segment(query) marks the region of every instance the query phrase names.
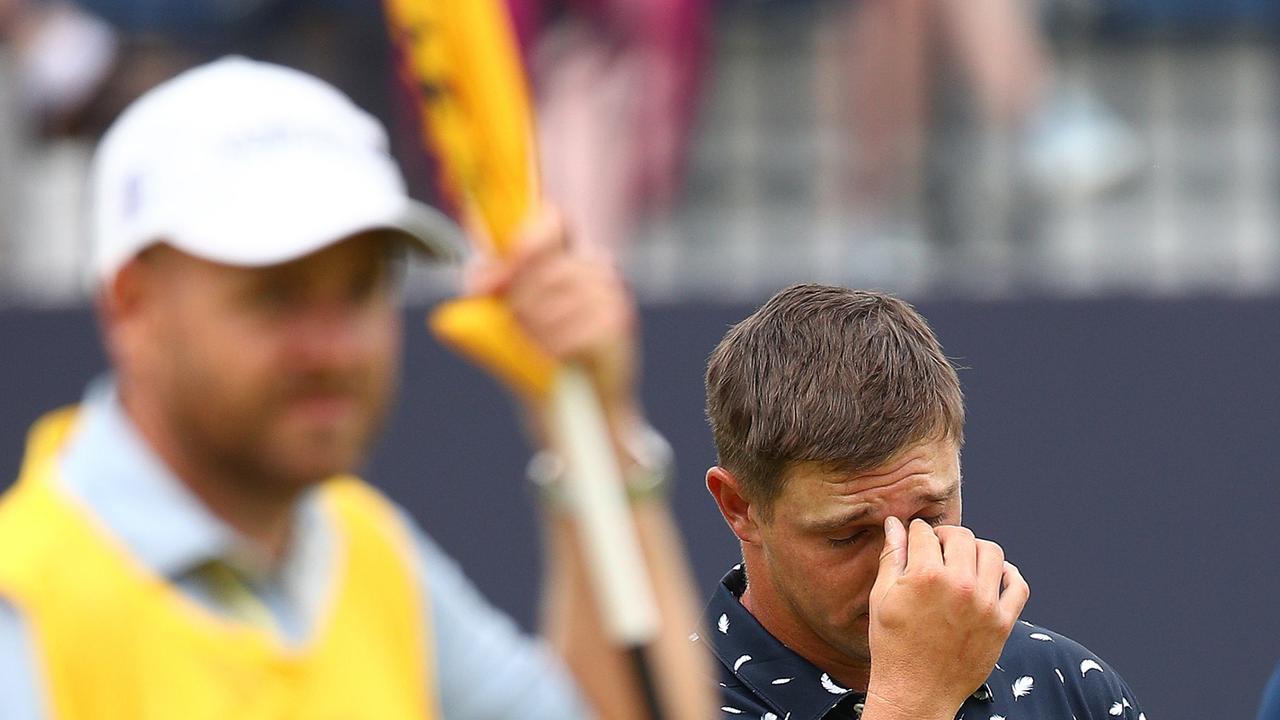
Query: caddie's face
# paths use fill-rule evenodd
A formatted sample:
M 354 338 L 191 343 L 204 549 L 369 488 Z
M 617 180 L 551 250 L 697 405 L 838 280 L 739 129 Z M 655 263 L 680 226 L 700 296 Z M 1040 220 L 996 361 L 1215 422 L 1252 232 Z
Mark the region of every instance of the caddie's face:
M 800 652 L 837 666 L 869 666 L 868 628 L 869 596 L 877 575 L 883 542 L 883 521 L 892 514 L 906 523 L 918 517 L 936 525 L 961 523 L 961 484 L 958 447 L 946 439 L 913 446 L 874 471 L 853 474 L 833 473 L 809 464 L 794 466 L 768 522 L 760 523 L 758 547 L 746 555 L 751 597 L 755 604 L 765 603 Z
M 364 233 L 292 262 L 264 268 L 233 267 L 204 261 L 163 246 L 142 259 L 154 288 L 150 290 L 144 367 L 150 368 L 150 390 L 186 455 L 228 477 L 245 478 L 266 486 L 257 489 L 287 494 L 337 473 L 352 471 L 360 463 L 386 411 L 397 380 L 401 329 L 396 297 L 392 247 L 397 240 L 388 233 Z

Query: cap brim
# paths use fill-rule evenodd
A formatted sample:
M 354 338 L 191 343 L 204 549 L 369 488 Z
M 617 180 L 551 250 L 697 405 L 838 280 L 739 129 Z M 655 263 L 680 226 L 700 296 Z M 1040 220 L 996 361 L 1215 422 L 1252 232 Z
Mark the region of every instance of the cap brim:
M 341 226 L 330 225 L 323 233 L 295 234 L 289 242 L 282 242 L 279 235 L 274 236 L 273 242 L 255 245 L 241 242 L 234 248 L 204 241 L 190 232 L 176 231 L 169 237 L 158 238 L 181 251 L 213 262 L 240 267 L 265 267 L 294 261 L 361 234 L 378 231 L 392 231 L 405 238 L 407 246 L 420 257 L 432 263 L 448 264 L 460 262 L 465 256 L 466 241 L 464 232 L 452 219 L 434 208 L 415 201 L 407 201 L 401 212 L 358 219 Z
M 457 263 L 464 257 L 467 244 L 465 234 L 459 225 L 446 215 L 438 210 L 420 202 L 411 200 L 406 203 L 405 213 L 399 222 L 387 224 L 381 227 L 401 232 L 414 242 L 411 246 L 421 251 L 423 256 L 430 261 L 440 263 Z M 379 229 L 374 227 L 367 230 Z
M 442 212 L 405 196 L 387 192 L 364 197 L 341 186 L 314 188 L 304 194 L 293 189 L 271 192 L 259 178 L 255 188 L 240 188 L 234 197 L 215 203 L 204 203 L 176 214 L 163 239 L 178 249 L 207 260 L 235 266 L 262 267 L 293 261 L 367 231 L 390 230 L 403 235 L 421 256 L 431 261 L 448 263 L 460 260 L 465 255 L 466 239 L 460 227 Z

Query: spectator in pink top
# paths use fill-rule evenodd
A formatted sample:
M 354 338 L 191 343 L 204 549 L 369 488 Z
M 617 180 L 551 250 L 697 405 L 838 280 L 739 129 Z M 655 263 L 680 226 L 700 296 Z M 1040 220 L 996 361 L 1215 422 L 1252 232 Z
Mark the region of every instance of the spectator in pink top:
M 695 106 L 709 22 L 710 0 L 507 0 L 530 72 L 538 105 L 543 169 L 548 195 L 560 204 L 586 244 L 616 247 L 627 244 L 639 211 L 646 206 L 667 206 L 678 183 Z

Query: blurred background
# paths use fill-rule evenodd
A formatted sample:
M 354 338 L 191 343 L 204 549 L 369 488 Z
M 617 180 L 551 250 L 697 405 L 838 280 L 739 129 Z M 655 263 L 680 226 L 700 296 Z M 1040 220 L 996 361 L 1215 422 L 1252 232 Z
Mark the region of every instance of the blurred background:
M 1125 673 L 1152 718 L 1251 717 L 1266 678 L 1280 655 L 1280 574 L 1271 519 L 1280 507 L 1280 374 L 1280 2 L 1260 0 L 508 0 L 538 103 L 545 183 L 584 240 L 616 251 L 644 304 L 649 411 L 680 453 L 678 508 L 700 584 L 709 591 L 737 551 L 700 482 L 714 456 L 702 415 L 702 362 L 725 329 L 784 284 L 820 281 L 893 290 L 919 305 L 960 365 L 969 400 L 966 520 L 1007 547 L 1034 587 L 1028 617 L 1083 641 Z M 293 65 L 329 79 L 385 121 L 415 194 L 437 200 L 433 160 L 418 138 L 411 95 L 397 76 L 382 14 L 373 0 L 0 0 L 0 369 L 0 478 L 15 476 L 25 426 L 47 407 L 76 400 L 85 382 L 104 367 L 82 281 L 86 262 L 85 179 L 94 141 L 130 99 L 180 70 L 230 51 Z M 518 486 L 527 452 L 502 394 L 486 379 L 412 331 L 402 404 L 368 474 L 398 497 L 461 561 L 497 604 L 531 625 L 537 574 L 534 523 Z M 410 279 L 411 312 L 454 291 L 448 272 L 419 271 Z

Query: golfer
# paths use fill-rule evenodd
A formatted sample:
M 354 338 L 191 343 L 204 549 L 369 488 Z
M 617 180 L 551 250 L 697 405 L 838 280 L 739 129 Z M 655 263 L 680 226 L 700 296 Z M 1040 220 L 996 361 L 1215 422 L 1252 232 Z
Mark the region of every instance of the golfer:
M 1018 620 L 1030 588 L 999 546 L 963 528 L 960 458 L 965 413 L 958 377 L 926 322 L 911 306 L 889 295 L 818 285 L 799 285 L 782 291 L 725 335 L 711 356 L 706 376 L 707 405 L 719 460 L 706 474 L 707 486 L 740 545 L 744 562 L 728 572 L 709 603 L 704 638 L 721 662 L 720 684 L 724 717 L 892 720 L 1010 719 L 1061 720 L 1145 720 L 1135 695 L 1111 667 L 1068 637 Z

